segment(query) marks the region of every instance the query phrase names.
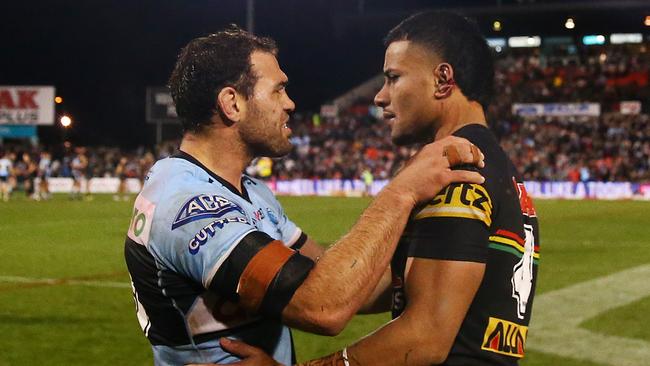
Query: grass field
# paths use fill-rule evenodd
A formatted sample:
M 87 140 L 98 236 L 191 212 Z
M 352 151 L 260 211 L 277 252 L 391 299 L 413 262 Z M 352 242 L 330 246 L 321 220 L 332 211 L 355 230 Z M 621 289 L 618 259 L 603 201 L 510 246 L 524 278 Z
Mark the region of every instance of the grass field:
M 34 202 L 17 199 L 8 203 L 0 203 L 0 365 L 148 365 L 152 363 L 149 345 L 138 327 L 122 254 L 124 234 L 130 217 L 131 202 L 113 202 L 109 196 L 98 196 L 91 202 L 68 201 L 64 195 L 51 201 Z M 541 227 L 541 265 L 538 296 L 570 285 L 644 264 L 650 263 L 650 202 L 537 201 Z M 368 202 L 364 199 L 324 198 L 287 198 L 281 199 L 289 215 L 312 237 L 324 245 L 330 244 L 348 229 Z M 650 342 L 650 297 L 610 310 L 586 321 L 581 327 L 595 333 Z M 388 316 L 357 316 L 344 333 L 334 338 L 318 337 L 295 331 L 297 350 L 300 360 L 322 355 L 350 343 L 386 321 Z M 531 366 L 552 365 L 585 366 L 599 364 L 581 360 L 583 354 L 568 358 L 530 349 L 522 365 Z M 533 318 L 532 335 L 536 326 Z

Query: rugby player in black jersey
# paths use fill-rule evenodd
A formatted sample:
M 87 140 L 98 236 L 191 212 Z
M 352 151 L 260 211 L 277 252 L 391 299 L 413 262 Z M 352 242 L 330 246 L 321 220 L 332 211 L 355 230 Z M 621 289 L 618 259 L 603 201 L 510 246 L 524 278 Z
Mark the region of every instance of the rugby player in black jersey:
M 391 272 L 386 274 L 362 310 L 368 312 L 393 311 L 394 320 L 347 348 L 317 360 L 307 361 L 305 365 L 514 365 L 523 357 L 537 278 L 539 255 L 539 235 L 535 209 L 516 170 L 487 126 L 485 114 L 492 92 L 494 70 L 489 48 L 475 25 L 462 16 L 445 12 L 426 12 L 407 18 L 387 35 L 384 67 L 385 83 L 375 98 L 375 103 L 384 109 L 384 118 L 390 123 L 392 140 L 399 145 L 423 143 L 453 135 L 466 138 L 480 148 L 485 155 L 485 167 L 480 171 L 486 178 L 485 184 L 451 184 L 429 203 L 414 210 L 392 261 Z M 239 365 L 275 365 L 263 353 L 242 343 L 225 340 L 225 348 L 248 358 Z

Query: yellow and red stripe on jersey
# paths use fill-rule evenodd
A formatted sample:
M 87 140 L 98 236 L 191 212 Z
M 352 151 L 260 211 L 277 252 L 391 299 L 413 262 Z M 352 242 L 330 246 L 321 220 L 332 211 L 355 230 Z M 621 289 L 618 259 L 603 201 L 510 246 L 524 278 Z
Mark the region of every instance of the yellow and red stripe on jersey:
M 491 198 L 487 191 L 483 186 L 476 184 L 451 184 L 431 201 L 415 215 L 415 220 L 433 217 L 448 217 L 472 219 L 480 221 L 489 227 L 492 222 L 491 214 L 493 205 Z
M 510 253 L 520 258 L 521 258 L 525 251 L 524 244 L 525 246 L 525 240 L 515 233 L 505 230 L 497 230 L 495 234 L 489 237 L 489 247 L 493 249 L 499 250 Z M 538 264 L 540 256 L 540 250 L 539 245 L 535 244 L 534 247 L 533 258 L 534 264 Z

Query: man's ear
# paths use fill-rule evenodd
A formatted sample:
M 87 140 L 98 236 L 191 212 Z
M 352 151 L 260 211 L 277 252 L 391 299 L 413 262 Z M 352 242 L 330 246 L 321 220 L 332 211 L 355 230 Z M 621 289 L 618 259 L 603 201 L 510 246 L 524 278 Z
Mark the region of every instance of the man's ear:
M 447 63 L 440 63 L 434 70 L 434 75 L 436 82 L 436 88 L 434 92 L 434 97 L 437 99 L 443 99 L 449 97 L 452 93 L 455 84 L 453 67 Z
M 243 99 L 233 87 L 228 86 L 221 89 L 221 90 L 217 95 L 216 102 L 220 116 L 224 119 L 224 123 L 228 124 L 240 121 L 243 117 L 244 110 Z

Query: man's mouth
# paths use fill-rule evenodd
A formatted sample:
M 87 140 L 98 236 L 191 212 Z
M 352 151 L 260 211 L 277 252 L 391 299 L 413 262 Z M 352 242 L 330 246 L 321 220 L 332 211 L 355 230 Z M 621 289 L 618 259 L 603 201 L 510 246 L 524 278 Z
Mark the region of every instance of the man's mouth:
M 288 125 L 288 121 L 282 124 L 282 129 L 287 131 L 290 135 L 292 132 L 292 131 L 290 127 Z
M 384 111 L 383 114 L 383 116 L 384 120 L 389 121 L 394 120 L 396 116 L 393 112 L 388 111 Z

